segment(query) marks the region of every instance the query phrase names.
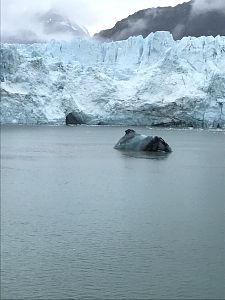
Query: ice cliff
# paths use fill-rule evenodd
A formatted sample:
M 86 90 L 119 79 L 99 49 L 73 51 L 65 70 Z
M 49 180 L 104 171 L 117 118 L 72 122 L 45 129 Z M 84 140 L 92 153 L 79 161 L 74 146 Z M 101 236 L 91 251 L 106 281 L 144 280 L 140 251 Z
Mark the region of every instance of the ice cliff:
M 1 49 L 1 123 L 34 124 L 64 124 L 68 114 L 72 113 L 78 123 L 95 124 L 157 125 L 170 126 L 218 127 L 225 128 L 225 37 L 187 37 L 175 42 L 169 32 L 157 32 L 144 39 L 140 36 L 123 41 L 108 43 L 103 43 L 92 40 L 84 40 L 77 38 L 70 42 L 52 42 L 43 44 L 19 45 L 2 44 Z

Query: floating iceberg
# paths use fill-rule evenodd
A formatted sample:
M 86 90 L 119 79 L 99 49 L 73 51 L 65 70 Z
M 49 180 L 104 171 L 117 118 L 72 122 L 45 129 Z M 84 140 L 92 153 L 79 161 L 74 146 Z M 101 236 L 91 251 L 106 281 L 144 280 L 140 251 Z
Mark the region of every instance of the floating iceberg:
M 172 152 L 172 150 L 170 146 L 160 137 L 156 136 L 148 136 L 141 134 L 137 133 L 132 129 L 127 129 L 124 136 L 118 141 L 114 147 L 114 149 L 120 150 L 137 151 L 156 152 L 160 151 L 161 152 L 168 152 L 166 153 Z

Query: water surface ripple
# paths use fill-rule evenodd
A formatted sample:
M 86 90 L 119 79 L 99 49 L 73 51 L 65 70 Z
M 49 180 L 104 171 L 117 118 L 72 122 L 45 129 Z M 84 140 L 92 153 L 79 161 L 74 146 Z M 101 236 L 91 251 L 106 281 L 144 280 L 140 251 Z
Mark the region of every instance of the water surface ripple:
M 1 128 L 1 233 L 2 299 L 164 299 L 225 299 L 224 237 L 225 161 L 225 135 L 223 131 L 168 130 L 137 128 L 143 134 L 162 136 L 174 148 L 170 155 L 119 152 L 112 147 L 124 133 L 125 127 L 53 127 L 49 126 L 31 127 L 15 126 Z

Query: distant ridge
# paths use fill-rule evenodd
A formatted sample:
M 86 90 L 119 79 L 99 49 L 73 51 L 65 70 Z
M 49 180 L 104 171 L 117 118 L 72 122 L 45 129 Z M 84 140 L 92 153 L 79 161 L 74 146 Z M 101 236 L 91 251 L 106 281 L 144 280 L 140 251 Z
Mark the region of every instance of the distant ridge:
M 22 31 L 21 29 L 13 33 L 1 35 L 1 42 L 6 43 L 22 43 L 24 44 L 29 43 L 46 42 L 52 39 L 62 39 L 69 40 L 75 37 L 87 38 L 91 37 L 90 36 L 87 29 L 83 26 L 81 26 L 69 20 L 67 17 L 52 9 L 42 14 L 39 13 L 33 16 L 32 24 L 31 25 L 31 29 L 26 29 L 25 27 Z
M 195 13 L 193 11 L 193 0 L 173 7 L 164 7 L 152 8 L 141 10 L 116 23 L 114 27 L 110 29 L 100 31 L 100 32 L 94 35 L 94 38 L 106 41 L 113 41 L 124 40 L 132 36 L 142 35 L 143 37 L 147 37 L 151 32 L 162 31 L 169 31 L 172 33 L 174 40 L 180 39 L 185 36 L 193 36 L 197 37 L 202 36 L 210 36 L 225 35 L 225 11 L 214 10 Z

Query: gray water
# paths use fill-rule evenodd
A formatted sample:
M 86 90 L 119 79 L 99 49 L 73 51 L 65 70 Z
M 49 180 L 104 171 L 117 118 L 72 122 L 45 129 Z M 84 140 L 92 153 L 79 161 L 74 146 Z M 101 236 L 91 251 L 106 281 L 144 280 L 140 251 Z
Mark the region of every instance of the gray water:
M 151 155 L 114 151 L 113 146 L 124 133 L 125 127 L 53 127 L 49 126 L 31 127 L 2 127 L 1 136 L 1 235 L 2 299 L 176 299 L 223 299 L 225 295 L 225 243 L 224 238 L 225 222 L 224 213 L 225 191 L 225 131 L 169 130 L 138 128 L 136 130 L 145 134 L 162 136 L 174 149 L 170 155 Z

